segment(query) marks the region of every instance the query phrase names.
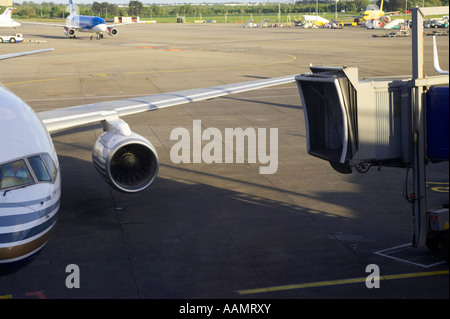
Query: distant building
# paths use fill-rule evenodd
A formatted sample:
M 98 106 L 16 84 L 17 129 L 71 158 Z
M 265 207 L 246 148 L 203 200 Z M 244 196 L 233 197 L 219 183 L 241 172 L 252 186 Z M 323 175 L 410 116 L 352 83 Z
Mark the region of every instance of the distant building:
M 121 17 L 123 16 L 117 17 L 118 16 L 114 17 L 114 23 L 139 23 L 140 21 L 139 17 Z
M 13 6 L 13 1 L 11 0 L 0 0 L 0 6 L 11 7 Z

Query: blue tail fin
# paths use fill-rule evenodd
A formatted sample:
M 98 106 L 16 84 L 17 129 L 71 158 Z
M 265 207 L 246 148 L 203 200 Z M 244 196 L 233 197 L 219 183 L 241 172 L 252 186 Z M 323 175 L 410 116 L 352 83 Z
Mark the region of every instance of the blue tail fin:
M 75 9 L 74 5 L 72 0 L 69 0 L 70 10 L 70 15 L 77 15 Z

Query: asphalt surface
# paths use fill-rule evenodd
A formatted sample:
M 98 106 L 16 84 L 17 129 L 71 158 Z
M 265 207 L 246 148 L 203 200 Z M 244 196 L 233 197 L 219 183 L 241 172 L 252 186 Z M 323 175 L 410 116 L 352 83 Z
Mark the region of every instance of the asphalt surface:
M 16 273 L 0 279 L 0 298 L 49 298 L 242 299 L 449 299 L 448 266 L 439 253 L 410 247 L 413 231 L 412 208 L 402 195 L 406 177 L 406 168 L 373 168 L 366 174 L 343 175 L 334 171 L 329 164 L 306 153 L 304 115 L 295 83 L 131 116 L 125 119 L 133 131 L 148 138 L 157 150 L 161 164 L 158 177 L 152 186 L 141 193 L 129 195 L 115 192 L 97 175 L 91 160 L 91 149 L 101 132 L 100 125 L 87 126 L 52 135 L 62 166 L 63 197 L 57 224 L 48 244 L 30 265 Z M 244 29 L 238 24 L 150 24 L 120 27 L 118 37 L 90 40 L 90 35 L 79 33 L 75 39 L 66 38 L 61 28 L 25 25 L 15 30 L 1 30 L 2 34 L 20 32 L 31 42 L 0 45 L 0 54 L 51 47 L 56 51 L 1 62 L 0 81 L 34 108 L 36 112 L 75 105 L 307 72 L 309 64 L 358 66 L 360 77 L 411 74 L 411 38 L 371 37 L 386 31 L 347 27 L 343 30 L 286 28 Z M 192 133 L 193 120 L 201 120 L 202 130 L 216 128 L 223 134 L 227 128 L 278 128 L 278 164 L 276 174 L 261 175 L 262 161 L 238 163 L 173 163 L 169 154 L 176 142 L 169 137 L 174 128 L 185 128 Z M 439 208 L 448 203 L 448 162 L 427 166 L 428 208 Z M 366 279 L 373 272 L 365 268 L 374 263 L 383 277 L 378 288 L 367 288 Z M 448 69 L 448 37 L 438 37 L 441 68 Z M 432 76 L 431 37 L 425 37 L 425 73 Z M 78 265 L 80 288 L 67 288 L 66 281 L 73 273 L 66 266 Z

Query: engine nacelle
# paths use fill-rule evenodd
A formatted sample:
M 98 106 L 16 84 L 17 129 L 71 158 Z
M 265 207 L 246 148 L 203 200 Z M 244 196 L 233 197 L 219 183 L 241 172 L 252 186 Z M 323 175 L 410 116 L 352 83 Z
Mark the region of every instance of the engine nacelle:
M 75 35 L 75 30 L 73 29 L 65 28 L 64 34 L 67 36 L 72 37 L 76 36 Z
M 153 182 L 157 175 L 159 167 L 159 162 L 157 153 L 154 147 L 148 140 L 141 136 L 130 131 L 127 124 L 123 121 L 119 120 L 126 125 L 128 132 L 123 134 L 114 130 L 109 130 L 103 133 L 97 140 L 93 148 L 92 157 L 94 165 L 97 170 L 104 179 L 116 190 L 129 193 L 138 192 L 144 190 Z
M 118 34 L 118 30 L 117 29 L 112 27 L 108 27 L 107 32 L 108 30 L 108 34 L 112 36 L 116 36 Z

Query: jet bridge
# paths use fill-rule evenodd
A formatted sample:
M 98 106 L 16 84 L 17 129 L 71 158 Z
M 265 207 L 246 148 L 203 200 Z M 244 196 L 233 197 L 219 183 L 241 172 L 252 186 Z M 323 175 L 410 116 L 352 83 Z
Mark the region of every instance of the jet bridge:
M 309 154 L 329 161 L 333 168 L 342 173 L 351 173 L 354 166 L 357 170 L 365 170 L 372 165 L 380 165 L 402 167 L 410 163 L 412 154 L 410 134 L 411 130 L 411 97 L 410 92 L 413 83 L 411 77 L 380 77 L 368 79 L 358 79 L 358 70 L 355 66 L 350 68 L 344 67 L 311 66 L 311 73 L 296 76 L 296 81 L 302 101 L 306 121 L 307 137 L 307 149 Z
M 425 164 L 428 160 L 426 136 L 425 103 L 429 103 L 430 113 L 428 120 L 440 120 L 446 128 L 446 135 L 448 138 L 448 89 L 449 75 L 423 76 L 423 15 L 448 14 L 449 7 L 435 7 L 421 8 L 415 7 L 413 11 L 412 55 L 412 75 L 406 76 L 359 79 L 357 67 L 310 66 L 311 72 L 295 76 L 304 109 L 307 139 L 307 149 L 308 153 L 319 158 L 329 161 L 334 169 L 342 173 L 351 173 L 354 168 L 362 173 L 372 166 L 411 167 L 413 174 L 413 193 L 408 200 L 412 203 L 413 209 L 414 232 L 412 243 L 414 247 L 421 248 L 426 246 L 427 234 L 430 229 L 430 215 L 437 215 L 427 213 L 426 200 Z M 433 145 L 438 139 L 431 140 L 433 134 L 441 134 L 429 131 L 428 145 L 430 149 L 437 149 L 439 160 L 448 160 L 448 145 Z M 438 231 L 446 231 L 446 245 L 448 251 L 448 207 L 445 212 L 439 216 L 440 220 L 439 225 L 445 225 Z M 446 90 L 446 98 L 442 96 L 441 90 Z M 446 85 L 444 89 L 432 87 Z M 446 110 L 447 116 L 440 114 Z M 431 92 L 425 100 L 427 91 Z

